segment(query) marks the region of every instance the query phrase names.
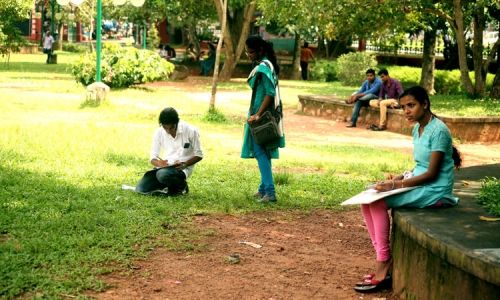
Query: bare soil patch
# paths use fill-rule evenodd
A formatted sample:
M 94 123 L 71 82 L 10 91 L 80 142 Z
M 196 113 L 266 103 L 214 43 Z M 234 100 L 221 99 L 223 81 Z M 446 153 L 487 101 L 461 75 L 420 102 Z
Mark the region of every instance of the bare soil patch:
M 213 216 L 199 216 L 194 219 L 194 227 L 201 231 L 211 230 L 213 234 L 206 236 L 202 242 L 207 244 L 203 250 L 192 252 L 175 252 L 162 249 L 156 249 L 148 259 L 135 262 L 132 270 L 122 273 L 113 274 L 103 279 L 112 287 L 103 293 L 91 295 L 101 299 L 370 299 L 391 297 L 389 290 L 369 295 L 358 294 L 352 288 L 354 283 L 374 268 L 373 251 L 358 209 L 344 212 L 321 210 L 306 214 L 294 212 L 275 212 L 257 213 L 240 216 L 221 215 Z M 241 262 L 234 264 L 229 262 L 227 257 L 232 254 L 238 254 Z M 263 246 L 259 249 L 238 242 L 249 241 Z

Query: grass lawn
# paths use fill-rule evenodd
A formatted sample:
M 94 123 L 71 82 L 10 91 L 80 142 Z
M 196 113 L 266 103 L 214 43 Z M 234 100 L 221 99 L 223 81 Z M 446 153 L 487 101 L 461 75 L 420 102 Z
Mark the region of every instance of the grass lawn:
M 9 70 L 2 64 L 0 68 L 0 288 L 0 298 L 25 297 L 62 298 L 79 295 L 87 289 L 99 290 L 105 287 L 96 276 L 127 266 L 132 258 L 146 255 L 152 248 L 160 246 L 179 251 L 197 251 L 203 246 L 195 243 L 196 237 L 188 228 L 191 215 L 217 213 L 239 214 L 259 210 L 286 210 L 339 209 L 340 202 L 362 190 L 368 182 L 382 177 L 384 172 L 398 172 L 412 167 L 411 156 L 397 152 L 366 147 L 302 142 L 290 140 L 281 153 L 282 159 L 273 161 L 279 202 L 271 206 L 258 205 L 251 200 L 259 181 L 256 161 L 239 159 L 243 121 L 248 104 L 248 89 L 240 82 L 224 84 L 220 87 L 217 105 L 230 121 L 220 123 L 207 122 L 205 116 L 208 106 L 209 87 L 205 85 L 184 90 L 169 86 L 154 88 L 134 88 L 112 91 L 108 103 L 97 108 L 81 108 L 85 89 L 75 83 L 66 70 L 74 55 L 61 53 L 58 57 L 59 65 L 45 65 L 45 55 L 13 55 Z M 152 134 L 157 127 L 157 117 L 160 110 L 167 106 L 177 107 L 182 118 L 199 127 L 205 156 L 190 179 L 191 193 L 185 197 L 171 198 L 148 197 L 121 190 L 121 184 L 135 184 L 149 165 L 147 161 Z M 282 90 L 286 108 L 295 107 L 298 93 L 331 93 L 330 84 L 282 81 Z M 349 93 L 350 89 L 344 88 L 341 93 Z

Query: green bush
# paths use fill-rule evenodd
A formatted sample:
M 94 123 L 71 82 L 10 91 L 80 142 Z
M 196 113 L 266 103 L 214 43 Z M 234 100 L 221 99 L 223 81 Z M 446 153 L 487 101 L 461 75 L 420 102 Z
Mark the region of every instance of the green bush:
M 390 77 L 399 80 L 402 84 L 405 89 L 409 87 L 414 86 L 419 84 L 420 78 L 421 69 L 412 67 L 402 66 L 382 66 L 378 69 L 384 68 L 388 70 Z
M 78 53 L 84 53 L 89 51 L 89 46 L 88 44 L 74 43 L 69 43 L 65 42 L 62 46 L 62 50 L 64 51 Z
M 442 94 L 446 95 L 453 94 L 459 94 L 463 92 L 461 85 L 460 78 L 460 74 L 459 70 L 447 71 L 449 70 L 435 70 L 435 81 L 434 88 L 438 94 Z M 418 85 L 420 81 L 421 72 L 421 68 L 404 66 L 388 66 L 384 67 L 387 68 L 391 77 L 401 81 L 402 85 L 406 88 L 413 86 Z
M 148 31 L 148 35 L 146 40 L 147 42 L 147 48 L 154 51 L 157 50 L 161 42 L 161 37 L 160 39 L 159 33 L 156 27 L 154 25 L 150 27 Z
M 131 47 L 122 47 L 118 45 L 110 44 L 106 44 L 101 55 L 101 74 L 102 82 L 113 88 L 120 88 L 142 83 L 167 79 L 174 69 L 174 65 L 161 58 L 157 53 L 149 50 L 141 50 Z M 86 86 L 95 81 L 96 67 L 95 69 L 96 53 L 88 53 L 81 56 L 71 67 L 71 72 L 77 81 Z
M 460 70 L 435 70 L 435 83 L 434 87 L 437 94 L 447 95 L 462 94 L 465 92 L 461 84 L 460 75 Z M 405 89 L 412 86 L 419 85 L 421 73 L 421 68 L 415 67 L 390 65 L 385 65 L 378 68 L 386 68 L 389 72 L 390 77 L 400 80 Z M 494 74 L 489 74 L 486 83 L 486 89 L 487 91 L 491 90 L 494 77 Z M 470 71 L 469 75 L 474 83 L 474 72 Z
M 338 71 L 338 78 L 344 86 L 345 85 L 354 86 L 358 85 L 365 80 L 366 74 L 366 70 L 370 68 L 376 69 L 377 62 L 374 56 L 370 55 L 365 52 L 353 52 L 351 53 L 345 54 L 339 57 L 337 61 Z
M 460 71 L 458 70 L 449 71 L 445 70 L 435 70 L 435 77 L 434 88 L 437 93 L 446 95 L 453 94 L 458 94 L 463 92 L 463 90 L 460 79 Z
M 493 177 L 486 177 L 481 184 L 482 185 L 478 195 L 478 201 L 489 213 L 493 215 L 500 216 L 500 179 Z
M 311 80 L 315 80 L 325 82 L 329 82 L 339 80 L 337 75 L 338 71 L 338 67 L 336 61 L 328 60 L 317 60 L 311 65 L 310 72 Z
M 207 112 L 203 117 L 202 120 L 206 122 L 213 123 L 219 123 L 221 124 L 228 123 L 228 120 L 223 113 L 219 110 L 215 108 L 210 108 Z

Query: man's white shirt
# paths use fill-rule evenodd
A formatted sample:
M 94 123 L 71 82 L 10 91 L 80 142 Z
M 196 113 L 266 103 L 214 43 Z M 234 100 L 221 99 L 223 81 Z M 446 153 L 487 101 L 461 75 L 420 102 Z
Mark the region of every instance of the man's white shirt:
M 54 42 L 54 40 L 52 36 L 49 36 L 44 38 L 43 47 L 45 49 L 52 49 L 52 45 Z
M 203 153 L 201 147 L 199 133 L 197 128 L 183 121 L 179 121 L 177 128 L 176 137 L 174 138 L 169 134 L 160 126 L 154 133 L 151 151 L 150 160 L 159 158 L 168 161 L 169 165 L 177 161 L 184 162 L 195 156 L 199 157 L 203 157 Z M 192 173 L 195 165 L 191 165 L 183 170 L 188 178 Z

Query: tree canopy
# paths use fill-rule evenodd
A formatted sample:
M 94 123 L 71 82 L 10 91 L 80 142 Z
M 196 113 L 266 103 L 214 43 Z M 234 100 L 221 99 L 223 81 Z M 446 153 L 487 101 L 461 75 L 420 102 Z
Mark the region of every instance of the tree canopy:
M 24 39 L 22 38 L 20 30 L 16 26 L 18 22 L 28 18 L 33 5 L 33 0 L 0 0 L 0 54 L 3 55 L 7 54 L 13 51 L 17 51 L 22 44 L 24 44 Z

